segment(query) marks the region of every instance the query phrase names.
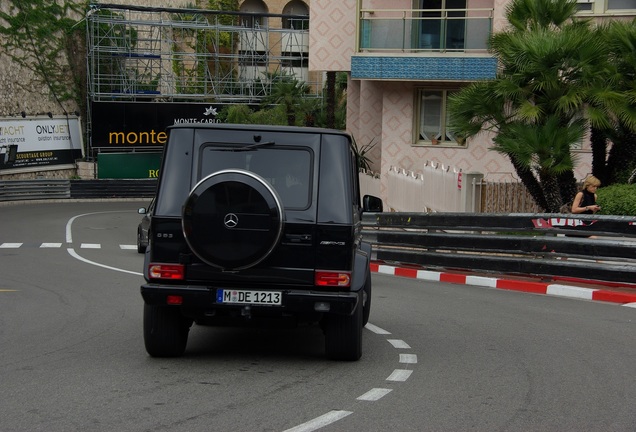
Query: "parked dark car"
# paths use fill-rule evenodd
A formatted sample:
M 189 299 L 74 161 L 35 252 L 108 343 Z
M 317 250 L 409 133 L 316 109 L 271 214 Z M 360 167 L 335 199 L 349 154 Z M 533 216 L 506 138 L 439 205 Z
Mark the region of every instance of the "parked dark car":
M 152 200 L 149 206 L 138 209 L 138 213 L 143 216 L 137 228 L 137 253 L 145 253 L 146 249 L 148 245 L 149 230 L 150 226 L 150 221 L 154 207 L 154 200 Z
M 350 136 L 340 131 L 322 129 L 249 125 L 190 124 L 171 126 L 164 150 L 154 210 L 150 219 L 150 239 L 144 265 L 145 284 L 140 287 L 144 302 L 144 337 L 146 350 L 152 356 L 179 356 L 185 352 L 190 325 L 261 325 L 273 321 L 281 323 L 319 323 L 324 330 L 326 355 L 331 359 L 358 360 L 362 353 L 362 328 L 369 318 L 371 306 L 370 245 L 361 239 L 361 215 L 363 211 L 382 211 L 381 200 L 370 196 L 360 197 L 356 156 Z

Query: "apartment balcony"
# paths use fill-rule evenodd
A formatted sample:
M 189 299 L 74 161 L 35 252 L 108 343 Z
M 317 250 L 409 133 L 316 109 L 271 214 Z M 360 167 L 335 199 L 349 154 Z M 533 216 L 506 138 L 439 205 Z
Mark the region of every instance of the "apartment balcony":
M 394 80 L 430 80 L 459 81 L 489 79 L 495 77 L 497 64 L 496 59 L 487 52 L 488 40 L 492 31 L 493 17 L 493 8 L 447 9 L 413 9 L 363 8 L 365 1 L 360 0 L 357 48 L 351 64 L 352 79 Z M 392 2 L 393 7 L 400 2 Z

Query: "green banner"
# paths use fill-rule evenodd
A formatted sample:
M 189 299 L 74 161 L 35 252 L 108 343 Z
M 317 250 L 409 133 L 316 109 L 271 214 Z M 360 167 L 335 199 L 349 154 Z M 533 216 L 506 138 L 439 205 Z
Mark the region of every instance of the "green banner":
M 158 177 L 161 163 L 161 153 L 100 153 L 97 158 L 98 176 L 99 179 L 145 179 Z

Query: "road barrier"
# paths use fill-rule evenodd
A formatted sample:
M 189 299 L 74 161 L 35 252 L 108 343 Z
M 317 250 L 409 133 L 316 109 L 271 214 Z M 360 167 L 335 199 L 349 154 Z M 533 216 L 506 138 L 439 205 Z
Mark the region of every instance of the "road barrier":
M 636 284 L 636 217 L 583 215 L 531 214 L 418 213 L 368 213 L 363 216 L 363 237 L 373 245 L 373 259 L 391 263 L 409 264 L 458 270 L 540 276 L 558 276 L 576 279 Z
M 40 179 L 34 180 L 14 180 L 0 181 L 0 201 L 12 201 L 56 199 L 119 198 L 149 198 L 155 195 L 157 179 L 123 180 L 114 180 L 110 179 L 96 180 Z

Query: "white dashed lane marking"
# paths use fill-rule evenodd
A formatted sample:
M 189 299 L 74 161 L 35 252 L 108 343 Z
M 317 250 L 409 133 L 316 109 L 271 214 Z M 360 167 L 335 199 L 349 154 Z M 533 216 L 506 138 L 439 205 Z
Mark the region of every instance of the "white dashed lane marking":
M 81 249 L 101 249 L 101 245 L 99 244 L 86 243 L 82 243 L 80 246 Z
M 417 355 L 415 354 L 400 354 L 399 361 L 400 363 L 407 364 L 416 364 L 417 362 Z
M 409 349 L 411 348 L 407 343 L 402 340 L 393 339 L 389 339 L 387 340 L 394 348 L 401 349 Z
M 62 244 L 63 243 L 42 243 L 40 246 L 40 248 L 61 248 Z
M 388 381 L 401 382 L 406 381 L 411 375 L 413 371 L 411 370 L 399 369 L 395 369 L 391 374 L 386 380 Z
M 17 248 L 21 247 L 23 243 L 2 243 L 1 245 L 0 243 L 0 248 L 7 249 Z
M 326 426 L 335 422 L 351 414 L 351 411 L 337 410 L 333 410 L 321 416 L 307 422 L 286 430 L 283 432 L 311 432 Z
M 367 323 L 365 327 L 369 330 L 376 334 L 383 335 L 387 335 L 391 334 L 391 333 L 370 323 Z
M 357 400 L 370 401 L 376 401 L 380 399 L 392 391 L 392 389 L 380 388 L 375 388 L 358 397 Z

